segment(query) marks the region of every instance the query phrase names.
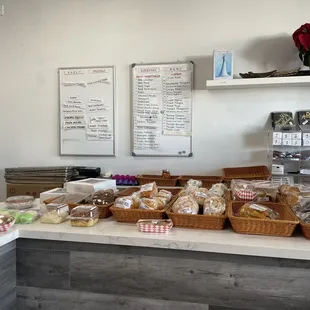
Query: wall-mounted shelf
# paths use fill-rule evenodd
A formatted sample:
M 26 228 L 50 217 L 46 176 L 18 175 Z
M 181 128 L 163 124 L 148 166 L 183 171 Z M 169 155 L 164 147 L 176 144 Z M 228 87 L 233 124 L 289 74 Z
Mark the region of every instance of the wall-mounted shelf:
M 294 87 L 305 86 L 310 86 L 310 76 L 296 76 L 292 77 L 285 77 L 263 78 L 240 79 L 224 80 L 207 80 L 206 85 L 208 90 L 219 90 L 232 89 L 261 88 L 266 87 L 264 88 L 275 87 L 291 87 L 296 86 Z

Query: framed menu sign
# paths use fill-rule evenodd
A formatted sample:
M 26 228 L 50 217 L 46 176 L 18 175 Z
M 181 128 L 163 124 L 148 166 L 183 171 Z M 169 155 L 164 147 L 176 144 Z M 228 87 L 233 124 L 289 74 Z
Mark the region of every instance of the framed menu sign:
M 132 131 L 132 156 L 192 156 L 192 110 L 193 76 L 193 62 L 178 62 L 176 63 L 152 64 L 132 64 L 132 122 L 133 126 Z

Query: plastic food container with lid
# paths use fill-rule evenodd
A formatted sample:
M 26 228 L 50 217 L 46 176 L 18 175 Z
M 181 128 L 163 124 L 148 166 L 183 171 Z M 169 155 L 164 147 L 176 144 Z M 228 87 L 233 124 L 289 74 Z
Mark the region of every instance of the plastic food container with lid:
M 4 215 L 0 215 L 0 232 L 4 232 L 7 231 L 13 227 L 15 222 L 15 218 L 13 216 L 7 215 L 9 216 Z
M 52 224 L 58 224 L 63 222 L 66 221 L 69 215 L 69 208 L 67 204 L 62 204 L 53 203 L 46 205 L 47 212 L 41 217 L 40 221 L 41 223 Z
M 96 206 L 84 205 L 80 205 L 71 210 L 71 214 L 69 217 L 72 226 L 77 227 L 89 227 L 93 226 L 98 222 L 99 218 L 99 211 L 97 207 Z
M 7 207 L 7 208 L 12 209 L 18 209 L 18 210 L 30 208 L 33 206 L 34 202 L 34 197 L 24 195 L 26 196 L 14 196 L 7 198 L 5 202 Z

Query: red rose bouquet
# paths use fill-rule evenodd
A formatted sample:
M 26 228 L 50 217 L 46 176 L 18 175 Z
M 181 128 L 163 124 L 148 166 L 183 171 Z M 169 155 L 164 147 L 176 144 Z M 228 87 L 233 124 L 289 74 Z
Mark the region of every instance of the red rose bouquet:
M 293 37 L 295 44 L 299 51 L 299 56 L 300 58 L 303 62 L 305 66 L 310 66 L 310 23 L 306 23 L 294 32 Z

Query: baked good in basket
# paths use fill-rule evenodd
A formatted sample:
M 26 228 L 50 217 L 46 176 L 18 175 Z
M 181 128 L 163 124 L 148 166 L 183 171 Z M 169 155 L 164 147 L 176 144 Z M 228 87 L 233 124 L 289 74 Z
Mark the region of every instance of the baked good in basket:
M 167 198 L 161 197 L 155 197 L 152 199 L 156 200 L 158 206 L 157 209 L 159 210 L 163 210 L 166 206 L 169 201 L 168 202 Z
M 233 179 L 231 183 L 231 187 L 233 198 L 236 200 L 248 200 L 252 201 L 256 199 L 257 195 L 255 191 L 254 190 L 254 184 L 252 181 L 246 180 Z
M 123 196 L 125 197 L 120 197 L 116 199 L 115 203 L 115 207 L 125 209 L 137 209 L 140 207 L 141 201 L 137 197 L 133 196 Z
M 197 180 L 192 179 L 188 180 L 185 186 L 185 188 L 190 187 L 198 187 L 198 188 L 202 186 L 202 181 L 198 180 Z
M 299 203 L 291 208 L 292 210 L 301 221 L 305 223 L 310 223 L 310 199 L 308 198 L 304 198 L 300 200 Z
M 155 182 L 151 182 L 153 183 L 147 183 L 149 184 L 142 185 L 139 192 L 140 192 L 140 197 L 143 198 L 151 198 L 158 194 L 158 190 L 157 186 Z
M 213 196 L 208 196 L 205 200 L 203 206 L 203 213 L 209 215 L 221 215 L 225 213 L 226 209 L 226 202 L 224 198 L 218 196 L 212 195 Z
M 194 186 L 190 186 L 185 188 L 179 192 L 178 197 L 187 196 L 194 194 L 194 192 L 198 190 L 198 187 Z
M 94 193 L 91 198 L 91 202 L 96 205 L 106 205 L 112 203 L 114 200 L 114 190 L 112 189 L 108 189 L 106 190 L 101 190 Z
M 203 205 L 205 200 L 207 197 L 209 191 L 207 190 L 209 189 L 204 188 L 200 188 L 196 190 L 193 194 L 193 196 L 195 200 L 198 204 L 202 206 Z
M 285 200 L 286 203 L 291 207 L 297 204 L 301 198 L 301 194 L 300 189 L 296 186 L 282 185 L 279 187 L 279 191 L 281 195 Z
M 224 197 L 228 189 L 225 184 L 221 183 L 215 183 L 217 184 L 213 184 L 209 191 L 210 194 L 215 195 L 220 197 Z
M 269 181 L 255 181 L 254 184 L 254 191 L 256 194 L 256 201 L 269 201 L 276 202 L 277 198 L 278 188 L 278 186 Z
M 139 209 L 150 210 L 157 210 L 158 208 L 158 201 L 156 199 L 148 198 L 142 198 L 141 201 L 141 205 L 140 203 Z
M 154 197 L 161 197 L 166 199 L 167 200 L 167 204 L 172 198 L 172 193 L 170 191 L 164 190 L 160 190 L 156 196 Z
M 276 220 L 280 218 L 280 217 L 279 213 L 272 209 L 266 206 L 259 204 L 250 203 L 246 203 L 240 208 L 239 212 L 239 216 L 248 218 L 265 219 L 269 219 Z
M 198 214 L 199 208 L 199 206 L 192 196 L 181 196 L 183 197 L 179 197 L 172 207 L 172 211 L 176 213 L 191 214 Z

